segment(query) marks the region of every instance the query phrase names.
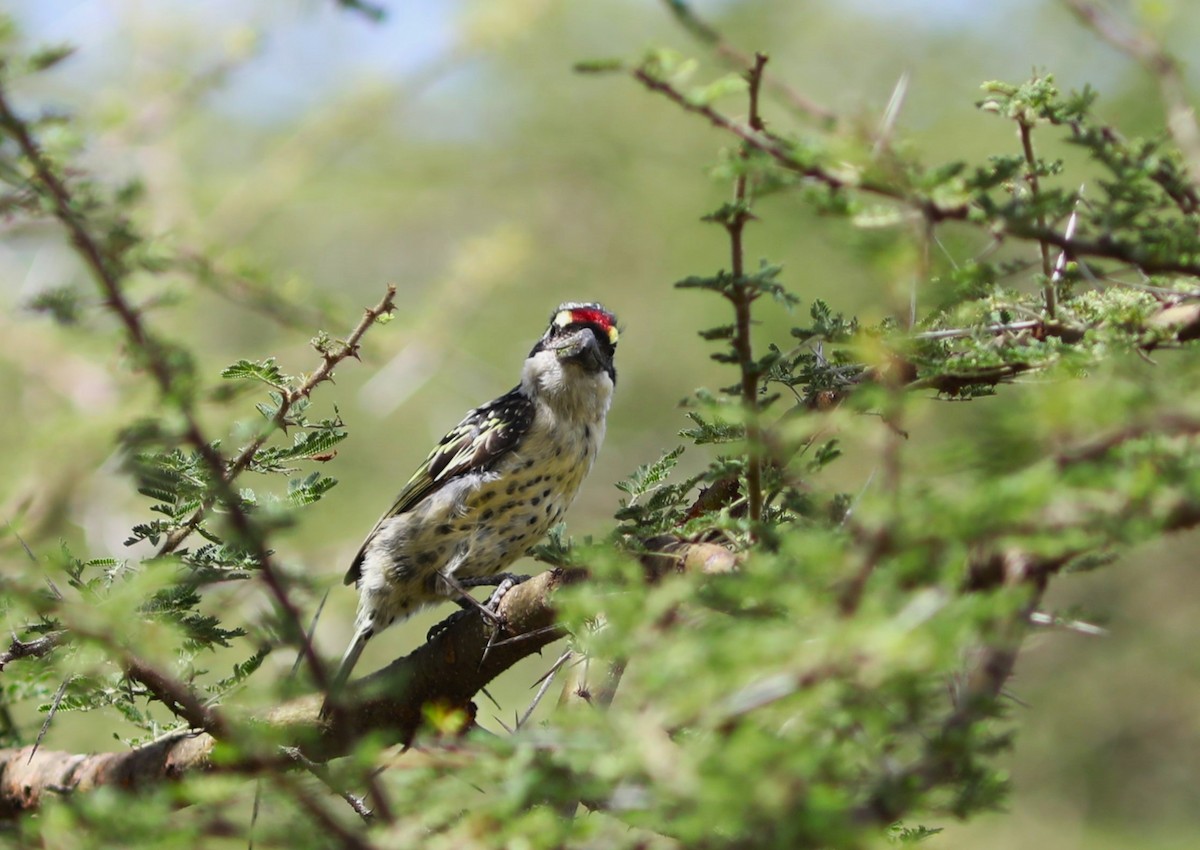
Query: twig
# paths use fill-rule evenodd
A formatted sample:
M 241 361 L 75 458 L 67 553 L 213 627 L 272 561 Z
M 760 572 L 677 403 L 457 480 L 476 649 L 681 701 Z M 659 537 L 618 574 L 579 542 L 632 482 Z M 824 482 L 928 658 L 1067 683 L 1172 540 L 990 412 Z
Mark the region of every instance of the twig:
M 1033 329 L 1044 326 L 1045 322 L 1040 319 L 1032 319 L 1015 322 L 986 325 L 978 328 L 955 328 L 921 332 L 913 335 L 912 338 L 918 340 L 938 340 L 976 336 L 982 333 L 989 334 L 1001 334 Z
M 905 802 L 921 791 L 927 790 L 960 775 L 963 748 L 947 745 L 962 734 L 963 730 L 987 716 L 1012 674 L 1021 640 L 1028 626 L 1030 616 L 1036 609 L 1045 588 L 1045 578 L 1031 565 L 1023 571 L 1034 588 L 1033 597 L 1008 625 L 1008 629 L 980 653 L 957 697 L 956 704 L 946 716 L 937 731 L 928 740 L 924 753 L 904 769 L 888 772 L 867 797 L 851 814 L 856 823 L 890 824 L 905 810 Z
M 745 281 L 743 234 L 746 223 L 752 219 L 747 173 L 743 170 L 736 178 L 734 188 L 734 209 L 724 222 L 730 243 L 732 287 L 725 293 L 735 310 L 735 325 L 732 346 L 738 357 L 741 373 L 741 388 L 742 404 L 747 417 L 746 432 L 748 459 L 746 478 L 749 520 L 754 527 L 761 521 L 763 499 L 762 482 L 761 434 L 758 419 L 758 367 L 754 360 L 751 337 L 751 306 L 757 295 Z M 765 54 L 757 53 L 752 66 L 747 73 L 749 105 L 748 127 L 756 133 L 764 133 L 765 127 L 758 110 L 761 81 L 767 58 Z M 744 144 L 740 154 L 743 161 L 749 160 L 750 147 Z
M 1187 89 L 1177 60 L 1149 35 L 1129 29 L 1110 13 L 1089 0 L 1062 0 L 1080 21 L 1113 47 L 1141 64 L 1156 79 L 1167 116 L 1168 130 L 1185 155 L 1190 167 L 1193 183 L 1200 174 L 1200 131 L 1195 112 L 1188 101 Z
M 210 504 L 220 502 L 227 506 L 227 518 L 237 537 L 245 544 L 259 565 L 260 575 L 281 610 L 292 637 L 302 643 L 309 671 L 320 688 L 327 689 L 329 682 L 323 663 L 306 638 L 298 607 L 291 601 L 262 533 L 246 513 L 231 480 L 244 468 L 270 433 L 264 433 L 228 466 L 214 444 L 204 436 L 189 398 L 176 398 L 174 370 L 164 350 L 150 335 L 139 312 L 122 292 L 122 279 L 126 272 L 119 259 L 108 257 L 73 206 L 71 194 L 29 132 L 27 125 L 14 114 L 0 87 L 0 123 L 14 139 L 33 170 L 36 181 L 44 188 L 53 211 L 105 296 L 105 305 L 118 316 L 134 349 L 141 354 L 148 369 L 164 398 L 173 398 L 183 423 L 183 435 L 212 473 L 215 498 Z M 357 356 L 357 341 L 379 314 L 392 311 L 395 288 L 391 286 L 374 315 L 369 311 L 341 352 L 323 352 L 324 363 L 292 396 L 292 402 L 306 395 L 318 383 L 329 378 L 335 365 L 347 356 Z M 282 408 L 276 419 L 281 426 L 287 413 Z
M 1038 163 L 1032 144 L 1032 124 L 1019 117 L 1018 124 L 1022 148 L 1027 167 L 1026 178 L 1029 184 L 1032 202 L 1036 207 L 1040 196 L 1038 169 Z M 1057 311 L 1057 294 L 1055 280 L 1052 276 L 1052 269 L 1050 257 L 1050 245 L 1043 239 L 1039 239 L 1043 277 L 1043 285 L 1046 314 L 1050 320 L 1055 320 Z M 1038 230 L 1046 230 L 1044 214 L 1038 209 L 1035 218 Z
M 324 835 L 336 840 L 338 845 L 347 850 L 375 850 L 374 846 L 346 827 L 325 808 L 321 801 L 310 795 L 302 785 L 291 777 L 281 774 L 277 779 L 284 789 L 318 825 L 324 831 Z
M 146 687 L 157 700 L 161 702 L 174 714 L 187 722 L 191 728 L 206 731 L 218 738 L 227 736 L 229 729 L 215 707 L 206 707 L 196 695 L 183 683 L 157 670 L 131 654 L 124 663 L 126 675 Z
M 731 67 L 742 69 L 752 66 L 753 60 L 749 55 L 732 45 L 718 30 L 698 16 L 685 0 L 664 0 L 665 5 L 682 27 L 700 42 L 712 48 L 715 53 Z M 762 83 L 796 111 L 816 119 L 831 127 L 837 122 L 838 116 L 831 109 L 796 91 L 773 75 L 764 75 Z
M 771 157 L 781 166 L 803 177 L 823 184 L 833 191 L 856 190 L 905 204 L 932 222 L 968 220 L 972 209 L 970 202 L 947 204 L 907 194 L 903 189 L 878 180 L 867 178 L 849 170 L 837 173 L 813 162 L 798 160 L 780 140 L 761 133 L 716 111 L 709 106 L 689 100 L 685 94 L 667 82 L 656 78 L 644 68 L 635 68 L 630 71 L 633 78 L 650 90 L 664 95 L 686 111 L 703 116 L 713 125 L 734 135 L 745 143 Z M 1200 262 L 1184 259 L 1174 254 L 1147 255 L 1135 244 L 1122 243 L 1105 236 L 1090 240 L 1069 238 L 1048 227 L 1031 226 L 1011 221 L 992 235 L 997 237 L 1006 235 L 1050 244 L 1066 250 L 1077 261 L 1085 257 L 1109 259 L 1139 267 L 1149 274 L 1178 274 L 1200 277 Z M 1167 175 L 1161 169 L 1149 175 L 1177 202 L 1183 212 L 1193 212 L 1200 207 L 1200 196 L 1192 189 L 1181 192 L 1171 187 Z M 1078 125 L 1063 122 L 1079 133 Z M 1105 129 L 1106 135 L 1115 136 L 1115 132 Z
M 341 788 L 335 784 L 327 766 L 311 761 L 296 747 L 285 746 L 281 749 L 290 758 L 294 760 L 320 781 L 331 791 L 341 797 L 364 822 L 370 823 L 374 817 L 374 813 L 366 807 L 362 799 Z
M 11 641 L 8 649 L 0 654 L 0 671 L 4 670 L 9 662 L 26 658 L 38 658 L 46 655 L 62 643 L 67 634 L 65 630 L 51 632 L 29 641 L 22 641 L 14 636 Z
M 972 211 L 968 203 L 944 205 L 929 199 L 910 196 L 898 187 L 870 178 L 849 170 L 837 173 L 813 162 L 798 159 L 783 141 L 727 117 L 705 104 L 695 102 L 668 82 L 657 78 L 643 67 L 636 67 L 629 71 L 633 78 L 650 90 L 662 94 L 686 111 L 703 116 L 713 125 L 733 134 L 751 147 L 769 156 L 783 167 L 802 177 L 814 180 L 834 191 L 853 189 L 903 203 L 936 222 L 948 220 L 966 220 Z
M 397 288 L 389 284 L 379 304 L 365 310 L 362 318 L 337 351 L 322 352 L 322 363 L 298 387 L 281 392 L 281 400 L 275 414 L 258 435 L 232 459 L 222 473 L 224 480 L 230 482 L 248 468 L 260 449 L 275 432 L 283 428 L 294 405 L 302 399 L 308 398 L 318 385 L 332 379 L 334 368 L 348 357 L 358 358 L 360 342 L 368 329 L 383 315 L 391 314 L 395 308 L 394 298 Z M 214 500 L 209 498 L 178 528 L 167 536 L 157 553 L 159 557 L 174 552 L 197 527 L 213 506 Z

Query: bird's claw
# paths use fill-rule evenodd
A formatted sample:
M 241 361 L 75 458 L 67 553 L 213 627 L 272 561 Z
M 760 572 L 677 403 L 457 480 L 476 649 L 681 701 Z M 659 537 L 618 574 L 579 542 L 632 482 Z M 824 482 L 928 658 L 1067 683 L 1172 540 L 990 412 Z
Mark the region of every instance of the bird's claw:
M 531 576 L 508 573 L 499 573 L 494 575 L 469 577 L 455 581 L 458 591 L 481 586 L 496 586 L 486 602 L 481 603 L 463 592 L 455 601 L 463 610 L 454 612 L 430 628 L 426 636 L 427 642 L 435 639 L 469 614 L 473 608 L 478 610 L 481 616 L 488 620 L 496 627 L 502 627 L 503 623 L 498 611 L 503 597 L 515 586 L 528 580 Z

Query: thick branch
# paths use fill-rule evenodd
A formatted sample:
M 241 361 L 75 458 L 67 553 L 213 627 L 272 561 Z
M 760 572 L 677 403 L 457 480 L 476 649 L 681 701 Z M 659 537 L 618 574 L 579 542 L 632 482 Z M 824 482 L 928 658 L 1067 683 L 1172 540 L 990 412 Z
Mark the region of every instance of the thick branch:
M 550 597 L 557 588 L 583 577 L 582 571 L 553 570 L 539 575 L 512 590 L 502 600 L 499 610 L 507 631 L 489 647 L 489 626 L 477 615 L 459 620 L 432 641 L 383 669 L 352 684 L 336 727 L 320 717 L 322 695 L 314 694 L 277 707 L 259 721 L 276 730 L 275 741 L 281 736 L 311 759 L 321 761 L 346 754 L 365 734 L 383 732 L 399 742 L 411 741 L 423 719 L 423 708 L 430 703 L 467 710 L 472 696 L 510 666 L 565 634 L 556 624 Z M 295 760 L 284 753 L 247 753 L 214 766 L 212 756 L 216 739 L 206 732 L 184 732 L 123 753 L 78 754 L 39 750 L 30 762 L 30 748 L 0 750 L 0 819 L 38 807 L 48 793 L 89 790 L 106 784 L 127 788 L 176 779 L 187 771 L 218 769 L 226 771 L 254 773 L 268 766 L 295 766 Z
M 258 721 L 276 731 L 269 737 L 295 746 L 310 760 L 323 761 L 347 754 L 366 734 L 383 733 L 397 741 L 410 743 L 423 721 L 425 706 L 432 704 L 471 712 L 471 698 L 503 671 L 567 634 L 557 623 L 552 598 L 557 588 L 586 579 L 586 571 L 556 569 L 539 574 L 514 588 L 502 598 L 498 612 L 505 625 L 503 633 L 493 636 L 490 627 L 477 613 L 457 621 L 436 637 L 374 674 L 351 683 L 335 723 L 321 717 L 322 693 L 302 697 L 271 710 Z M 189 731 L 122 753 L 78 754 L 40 750 L 28 765 L 30 748 L 0 750 L 0 820 L 38 807 L 48 793 L 87 790 L 112 783 L 127 788 L 177 779 L 187 771 L 219 769 L 223 771 L 254 773 L 269 767 L 293 768 L 298 762 L 285 752 L 245 753 L 214 766 L 211 755 L 217 739 L 208 733 Z M 647 581 L 656 581 L 672 573 L 695 569 L 709 574 L 735 569 L 738 559 L 725 548 L 664 535 L 649 541 L 643 560 Z M 201 722 L 213 717 L 177 694 L 172 697 Z

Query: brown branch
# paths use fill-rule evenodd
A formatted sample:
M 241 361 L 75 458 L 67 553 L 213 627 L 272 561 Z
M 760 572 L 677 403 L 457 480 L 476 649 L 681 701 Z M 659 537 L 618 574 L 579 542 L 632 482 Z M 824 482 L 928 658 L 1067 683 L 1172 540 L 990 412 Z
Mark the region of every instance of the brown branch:
M 60 630 L 45 634 L 38 638 L 28 641 L 22 641 L 14 636 L 11 641 L 9 648 L 0 654 L 0 671 L 1 673 L 10 662 L 27 658 L 39 658 L 45 656 L 62 643 L 66 637 L 66 631 Z
M 713 125 L 735 135 L 745 143 L 769 156 L 782 166 L 800 176 L 823 184 L 833 191 L 856 190 L 906 204 L 934 223 L 949 220 L 967 220 L 972 207 L 967 203 L 944 205 L 929 199 L 911 196 L 895 186 L 869 178 L 848 170 L 840 174 L 820 165 L 798 159 L 789 149 L 786 143 L 771 135 L 757 131 L 718 112 L 706 104 L 694 102 L 678 89 L 648 72 L 644 66 L 630 70 L 632 77 L 648 89 L 664 95 L 686 111 L 703 116 Z
M 923 793 L 960 777 L 964 748 L 956 743 L 970 726 L 993 714 L 995 705 L 1012 675 L 1023 639 L 1028 630 L 1030 617 L 1039 605 L 1045 589 L 1045 577 L 1032 565 L 1023 571 L 1030 577 L 1031 595 L 1018 614 L 1001 628 L 1001 633 L 977 654 L 955 693 L 955 703 L 928 741 L 921 756 L 904 768 L 885 772 L 883 777 L 868 794 L 866 800 L 852 811 L 851 816 L 854 823 L 886 825 L 894 823 L 910 810 L 912 802 Z M 1032 558 L 1024 553 L 1008 553 L 1008 557 L 1020 559 Z
M 279 706 L 257 721 L 274 729 L 273 739 L 291 742 L 310 760 L 323 761 L 346 754 L 367 734 L 385 734 L 399 742 L 411 742 L 422 722 L 427 704 L 467 710 L 472 697 L 497 675 L 566 633 L 560 628 L 545 630 L 556 625 L 551 596 L 556 589 L 584 577 L 584 572 L 555 570 L 538 575 L 513 589 L 502 600 L 498 611 L 511 635 L 535 635 L 531 640 L 488 647 L 490 626 L 477 615 L 461 619 L 431 641 L 379 671 L 351 684 L 336 724 L 320 717 L 322 698 L 320 692 Z M 106 785 L 130 788 L 177 779 L 188 771 L 217 770 L 252 774 L 297 764 L 295 759 L 280 751 L 267 754 L 247 752 L 214 765 L 212 757 L 216 739 L 210 733 L 193 731 L 174 735 L 123 753 L 78 754 L 40 750 L 28 764 L 30 748 L 0 750 L 0 820 L 38 807 L 48 794 L 65 791 L 85 791 Z M 187 699 L 171 692 L 168 697 L 186 705 Z
M 310 396 L 317 386 L 326 381 L 332 380 L 334 368 L 345 359 L 358 356 L 360 343 L 367 330 L 383 315 L 390 315 L 395 309 L 396 285 L 388 285 L 384 296 L 377 305 L 364 311 L 363 317 L 338 350 L 333 352 L 322 352 L 322 363 L 301 385 L 281 393 L 282 399 L 275 414 L 259 434 L 232 459 L 223 473 L 225 481 L 230 482 L 248 468 L 255 456 L 272 434 L 286 426 L 288 416 L 297 402 Z M 167 536 L 157 554 L 161 556 L 174 552 L 197 527 L 213 506 L 214 500 L 210 497 L 193 513 L 184 524 Z
M 750 210 L 749 178 L 744 168 L 735 181 L 733 210 L 724 223 L 730 242 L 732 284 L 726 295 L 735 310 L 735 325 L 732 346 L 737 355 L 741 374 L 742 405 L 747 416 L 746 437 L 748 456 L 746 479 L 749 519 L 753 527 L 760 523 L 763 501 L 762 480 L 761 436 L 758 421 L 758 391 L 759 369 L 754 361 L 751 336 L 751 306 L 757 295 L 745 279 L 743 236 L 745 225 L 754 218 Z M 749 128 L 756 133 L 765 133 L 765 126 L 758 111 L 759 91 L 767 56 L 757 52 L 754 63 L 746 73 L 749 96 Z M 749 161 L 750 147 L 744 144 L 740 156 L 744 163 Z
M 1116 49 L 1142 65 L 1156 80 L 1167 116 L 1168 130 L 1185 154 L 1193 175 L 1200 174 L 1200 131 L 1195 112 L 1190 104 L 1179 62 L 1149 35 L 1128 28 L 1107 11 L 1089 0 L 1062 0 L 1078 20 Z
M 1032 201 L 1036 204 L 1040 195 L 1040 183 L 1038 173 L 1038 162 L 1032 145 L 1032 124 L 1023 119 L 1019 119 L 1018 124 L 1023 153 L 1026 161 L 1027 171 L 1026 178 L 1028 182 Z M 1047 318 L 1053 321 L 1057 314 L 1057 297 L 1056 284 L 1052 274 L 1052 268 L 1050 256 L 1050 247 L 1047 241 L 1040 239 L 1039 244 L 1042 264 L 1045 305 Z M 1046 230 L 1044 214 L 1039 211 L 1036 216 L 1037 229 L 1042 231 Z
M 219 502 L 227 506 L 227 518 L 237 537 L 256 558 L 262 579 L 281 610 L 290 635 L 300 643 L 313 680 L 323 689 L 328 689 L 328 675 L 306 635 L 298 607 L 291 601 L 262 532 L 247 514 L 232 483 L 233 476 L 245 468 L 270 432 L 265 433 L 228 467 L 224 457 L 203 434 L 190 399 L 176 394 L 176 373 L 161 345 L 150 336 L 140 313 L 126 297 L 121 288 L 126 271 L 120 260 L 109 256 L 74 208 L 70 192 L 32 136 L 25 122 L 15 115 L 0 87 L 0 126 L 15 140 L 51 204 L 53 212 L 105 296 L 105 305 L 117 315 L 134 350 L 141 355 L 163 398 L 173 400 L 184 423 L 183 436 L 211 471 L 215 493 L 210 505 Z M 357 355 L 357 341 L 379 314 L 393 310 L 394 287 L 390 287 L 373 316 L 370 309 L 343 349 L 336 353 L 324 352 L 324 364 L 293 394 L 288 407 L 332 374 L 333 367 L 345 357 Z M 282 405 L 276 426 L 283 424 L 287 417 Z M 185 526 L 188 532 L 199 523 Z
M 684 29 L 699 41 L 712 49 L 730 67 L 741 70 L 752 66 L 754 61 L 752 57 L 734 46 L 714 27 L 699 17 L 684 0 L 664 0 L 668 9 Z M 832 127 L 838 120 L 837 114 L 827 107 L 796 91 L 773 75 L 763 75 L 763 84 L 797 112 L 819 120 L 828 127 Z
M 1057 465 L 1061 470 L 1077 464 L 1101 460 L 1110 453 L 1128 442 L 1148 436 L 1178 437 L 1183 436 L 1191 437 L 1200 434 L 1200 420 L 1184 415 L 1168 415 L 1158 414 L 1152 423 L 1142 423 L 1131 425 L 1110 434 L 1094 438 L 1086 442 L 1061 450 L 1054 459 Z
M 891 381 L 898 374 L 906 391 L 932 389 L 942 394 L 954 396 L 972 387 L 993 386 L 1010 381 L 1022 374 L 1039 369 L 1039 365 L 1017 362 L 1000 364 L 969 370 L 945 372 L 921 376 L 918 364 L 895 352 L 885 367 L 861 369 L 856 378 L 848 381 L 832 400 L 812 398 L 806 400 L 809 407 L 823 409 L 845 397 L 861 383 Z M 1168 303 L 1157 313 L 1147 318 L 1143 327 L 1129 328 L 1130 335 L 1142 334 L 1142 340 L 1138 350 L 1148 352 L 1164 345 L 1185 343 L 1200 338 L 1200 302 L 1188 300 L 1181 303 Z M 1005 325 L 986 325 L 975 328 L 959 328 L 918 333 L 909 338 L 917 340 L 960 338 L 981 335 L 1018 338 L 1026 333 L 1036 340 L 1055 337 L 1068 344 L 1082 341 L 1089 331 L 1099 329 L 1101 325 L 1069 324 L 1044 320 L 1028 320 Z M 901 336 L 896 342 L 901 345 L 906 338 Z M 1179 295 L 1167 292 L 1168 297 Z
M 221 715 L 213 709 L 205 706 L 187 685 L 165 674 L 130 654 L 124 665 L 126 675 L 145 686 L 157 700 L 161 702 L 174 714 L 187 722 L 192 729 L 206 731 L 218 738 L 226 737 L 229 730 Z
M 498 610 L 508 640 L 493 641 L 492 627 L 477 614 L 458 620 L 433 639 L 379 671 L 349 684 L 342 709 L 335 719 L 321 717 L 323 693 L 318 692 L 278 706 L 256 721 L 273 729 L 271 736 L 239 735 L 179 691 L 176 684 L 145 670 L 139 671 L 170 701 L 194 717 L 193 724 L 215 726 L 218 733 L 243 743 L 263 736 L 295 746 L 307 759 L 320 762 L 347 754 L 367 734 L 382 734 L 398 742 L 411 743 L 425 717 L 425 707 L 432 704 L 473 714 L 470 700 L 500 673 L 567 634 L 556 620 L 552 597 L 557 589 L 588 577 L 584 570 L 555 569 L 540 574 L 515 587 L 502 598 Z M 188 731 L 121 753 L 79 754 L 40 750 L 28 765 L 30 748 L 0 750 L 0 821 L 38 807 L 49 793 L 90 790 L 107 784 L 130 788 L 177 779 L 188 771 L 215 770 L 253 774 L 297 766 L 297 759 L 285 752 L 256 753 L 247 751 L 214 764 L 211 757 L 217 740 L 210 732 Z M 647 581 L 656 581 L 672 573 L 693 569 L 708 573 L 726 572 L 737 567 L 737 557 L 721 547 L 665 535 L 651 541 L 643 560 Z
M 781 140 L 759 132 L 718 112 L 709 106 L 691 101 L 683 92 L 640 67 L 630 70 L 632 77 L 650 90 L 662 94 L 688 112 L 703 116 L 713 125 L 732 134 L 745 143 L 769 156 L 786 169 L 800 176 L 823 184 L 833 191 L 855 190 L 904 204 L 933 224 L 945 221 L 969 221 L 974 206 L 968 202 L 947 204 L 907 193 L 901 188 L 882 181 L 866 178 L 848 168 L 841 172 L 836 172 L 822 165 L 797 158 Z M 1146 256 L 1136 245 L 1121 243 L 1103 235 L 1091 240 L 1065 236 L 1048 227 L 1025 226 L 1008 222 L 994 236 L 1008 236 L 1046 243 L 1064 250 L 1074 259 L 1096 258 L 1112 260 L 1136 266 L 1148 274 L 1177 274 L 1200 277 L 1200 261 L 1174 256 Z M 1193 211 L 1200 205 L 1200 198 L 1193 192 L 1180 193 L 1171 187 L 1167 176 L 1161 168 L 1149 175 L 1178 203 L 1184 212 Z

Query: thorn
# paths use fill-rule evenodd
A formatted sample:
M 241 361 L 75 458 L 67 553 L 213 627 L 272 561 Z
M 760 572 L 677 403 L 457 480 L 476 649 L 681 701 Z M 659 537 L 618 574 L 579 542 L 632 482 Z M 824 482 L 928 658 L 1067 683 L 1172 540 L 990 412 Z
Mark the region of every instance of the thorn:
M 548 677 L 556 673 L 560 667 L 568 661 L 573 654 L 571 650 L 566 650 L 554 663 L 548 671 L 532 683 L 530 689 L 536 687 Z
M 1078 204 L 1081 202 L 1085 184 L 1080 187 L 1079 192 L 1080 196 L 1068 220 L 1064 234 L 1066 240 L 1072 239 L 1076 228 L 1078 217 Z M 1065 248 L 1059 252 L 1051 278 L 1052 283 L 1060 280 L 1067 261 L 1067 252 Z
M 498 702 L 489 691 L 488 691 L 486 687 L 479 690 L 493 703 L 497 709 L 503 709 Z
M 39 748 L 60 705 L 65 695 L 65 691 L 71 679 L 69 678 L 63 681 L 57 691 L 53 699 L 45 720 L 36 738 L 31 750 L 27 764 L 31 763 L 34 756 Z
M 883 150 L 889 146 L 892 134 L 905 101 L 910 79 L 910 73 L 906 70 L 900 76 L 894 88 L 881 120 L 872 152 L 872 158 L 877 157 Z

